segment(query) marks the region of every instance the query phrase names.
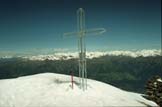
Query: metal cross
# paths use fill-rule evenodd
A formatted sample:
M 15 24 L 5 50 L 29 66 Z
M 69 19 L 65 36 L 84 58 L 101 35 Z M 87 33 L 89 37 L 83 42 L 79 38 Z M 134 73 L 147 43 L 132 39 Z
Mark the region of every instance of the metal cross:
M 86 65 L 87 67 L 86 60 L 86 50 L 85 39 L 85 35 L 88 34 L 96 35 L 104 33 L 106 30 L 103 28 L 98 28 L 87 30 L 85 28 L 85 13 L 83 9 L 81 8 L 80 7 L 77 11 L 77 18 L 78 32 L 76 32 L 64 33 L 64 36 L 77 35 L 78 35 L 78 43 L 79 59 L 78 61 L 79 65 L 79 78 L 80 88 L 84 90 L 88 89 L 87 88 L 87 72 Z

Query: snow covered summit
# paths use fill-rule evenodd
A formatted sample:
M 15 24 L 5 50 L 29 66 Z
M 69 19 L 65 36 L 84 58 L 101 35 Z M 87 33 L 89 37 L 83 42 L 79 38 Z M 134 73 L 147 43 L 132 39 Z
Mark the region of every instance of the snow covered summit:
M 67 106 L 67 107 L 74 106 L 84 106 L 88 107 L 97 106 L 157 106 L 154 102 L 147 100 L 140 95 L 140 94 L 128 92 L 117 88 L 107 84 L 93 80 L 88 79 L 88 89 L 85 91 L 79 89 L 79 85 L 77 81 L 78 77 L 74 77 L 74 89 L 71 88 L 70 76 L 66 75 L 50 73 L 42 73 L 44 74 L 39 74 L 35 75 L 22 77 L 14 79 L 12 79 L 0 80 L 0 107 L 46 107 Z

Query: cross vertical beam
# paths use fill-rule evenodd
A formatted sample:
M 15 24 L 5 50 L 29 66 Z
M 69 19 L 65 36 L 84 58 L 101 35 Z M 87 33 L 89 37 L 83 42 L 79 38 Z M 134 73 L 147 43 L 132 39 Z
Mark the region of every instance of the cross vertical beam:
M 84 91 L 85 90 L 87 83 L 86 78 L 87 74 L 86 69 L 86 55 L 85 40 L 85 13 L 83 9 L 81 8 L 79 8 L 77 12 L 77 18 L 78 32 L 79 32 L 78 35 L 78 45 L 79 57 L 79 61 L 78 59 L 79 63 L 79 81 L 81 85 L 80 84 L 80 89 L 81 87 Z

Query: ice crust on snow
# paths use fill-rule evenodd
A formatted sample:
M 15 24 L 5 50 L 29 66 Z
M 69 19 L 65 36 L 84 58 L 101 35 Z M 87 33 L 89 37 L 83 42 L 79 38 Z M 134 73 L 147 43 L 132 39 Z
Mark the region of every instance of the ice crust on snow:
M 158 78 L 160 79 L 157 79 L 158 82 L 162 82 L 162 79 Z

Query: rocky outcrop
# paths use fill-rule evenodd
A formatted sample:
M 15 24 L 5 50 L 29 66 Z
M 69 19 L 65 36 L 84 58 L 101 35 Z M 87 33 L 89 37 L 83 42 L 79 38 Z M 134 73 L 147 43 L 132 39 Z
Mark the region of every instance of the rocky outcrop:
M 145 89 L 146 87 L 146 96 L 147 94 L 146 98 L 155 102 L 161 107 L 162 107 L 162 78 L 159 76 L 155 76 L 151 78 L 150 78 L 146 84 Z

